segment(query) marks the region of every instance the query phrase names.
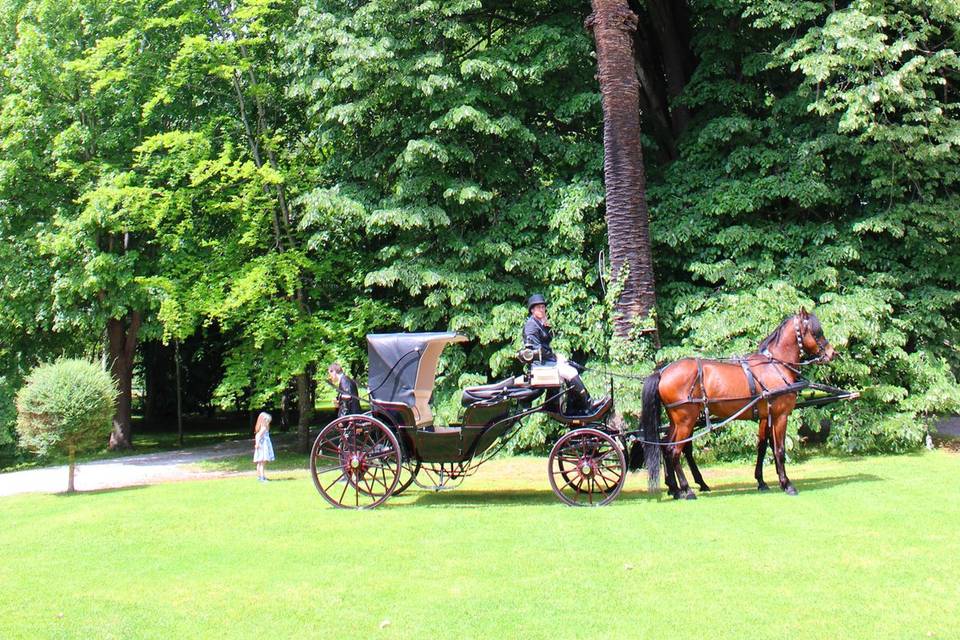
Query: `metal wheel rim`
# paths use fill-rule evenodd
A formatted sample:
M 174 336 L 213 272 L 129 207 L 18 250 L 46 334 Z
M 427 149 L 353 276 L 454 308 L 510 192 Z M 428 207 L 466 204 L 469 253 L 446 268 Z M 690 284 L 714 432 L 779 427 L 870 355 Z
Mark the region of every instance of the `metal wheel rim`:
M 618 442 L 607 434 L 595 429 L 579 429 L 564 435 L 554 446 L 550 454 L 548 464 L 548 474 L 551 486 L 556 496 L 563 502 L 571 506 L 602 506 L 610 503 L 619 495 L 626 478 L 626 460 Z
M 394 493 L 399 482 L 401 464 L 399 443 L 393 433 L 380 421 L 372 417 L 360 415 L 351 415 L 339 418 L 330 423 L 320 432 L 311 449 L 310 470 L 315 487 L 324 499 L 334 507 L 349 509 L 370 509 L 380 505 Z

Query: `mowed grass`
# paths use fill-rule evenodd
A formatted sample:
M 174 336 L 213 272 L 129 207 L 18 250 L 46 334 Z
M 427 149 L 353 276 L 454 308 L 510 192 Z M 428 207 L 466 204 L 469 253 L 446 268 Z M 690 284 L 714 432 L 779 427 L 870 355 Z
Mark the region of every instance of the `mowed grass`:
M 0 638 L 711 638 L 922 638 L 960 637 L 960 456 L 940 451 L 921 455 L 844 460 L 818 459 L 789 468 L 801 495 L 757 494 L 747 466 L 714 466 L 705 471 L 716 490 L 694 502 L 650 499 L 641 492 L 643 477 L 631 476 L 621 499 L 602 509 L 573 509 L 559 504 L 549 491 L 543 458 L 496 460 L 456 491 L 439 494 L 412 492 L 368 513 L 329 509 L 303 471 L 277 471 L 268 485 L 243 477 L 68 496 L 24 496 L 0 499 Z

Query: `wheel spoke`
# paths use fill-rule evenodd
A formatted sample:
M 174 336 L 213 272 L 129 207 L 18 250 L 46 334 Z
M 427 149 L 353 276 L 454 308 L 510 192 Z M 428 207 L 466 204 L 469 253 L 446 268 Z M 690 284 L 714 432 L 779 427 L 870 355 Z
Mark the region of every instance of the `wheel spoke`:
M 589 426 L 582 431 L 573 431 L 564 436 L 555 444 L 550 456 L 548 476 L 555 494 L 568 505 L 597 506 L 607 504 L 619 494 L 624 480 L 623 468 L 624 462 L 623 452 L 611 436 Z
M 384 489 L 386 492 L 389 488 L 389 486 L 387 482 L 387 477 L 386 466 L 380 466 L 379 468 L 383 477 L 383 483 Z
M 343 479 L 345 483 L 346 481 L 345 475 L 341 469 L 341 473 L 326 487 L 322 490 L 325 492 L 329 491 L 330 488 L 340 480 Z
M 367 474 L 364 474 L 363 479 L 364 484 L 367 489 L 367 495 L 373 497 L 376 495 L 374 491 L 373 487 L 367 478 Z M 376 479 L 374 474 L 373 478 Z M 359 485 L 358 488 L 359 490 Z
M 606 493 L 611 487 L 616 486 L 619 482 L 619 477 L 612 480 L 605 475 L 598 469 L 597 473 L 598 473 L 599 477 L 603 479 L 607 484 L 607 489 L 604 490 Z
M 372 469 L 372 473 L 369 474 L 373 482 L 380 483 L 383 487 L 385 491 L 388 487 L 385 481 L 385 475 L 383 482 L 378 478 L 376 473 L 378 469 Z M 373 492 L 372 485 L 369 491 Z
M 319 468 L 315 471 L 318 475 L 331 472 L 341 468 L 342 467 L 338 464 L 322 468 Z M 341 473 L 342 476 L 342 470 Z

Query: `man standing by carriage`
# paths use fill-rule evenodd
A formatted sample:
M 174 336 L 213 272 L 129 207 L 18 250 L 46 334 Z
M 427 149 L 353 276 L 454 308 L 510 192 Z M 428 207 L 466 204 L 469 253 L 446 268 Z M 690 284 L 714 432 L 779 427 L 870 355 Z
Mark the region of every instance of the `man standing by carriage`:
M 348 376 L 344 372 L 341 365 L 335 362 L 328 366 L 328 379 L 331 385 L 337 389 L 337 394 L 335 402 L 338 410 L 337 416 L 353 415 L 361 413 L 359 393 L 357 384 Z
M 553 334 L 552 327 L 547 314 L 547 301 L 542 294 L 534 294 L 527 300 L 528 316 L 523 328 L 523 345 L 533 349 L 537 354 L 537 364 L 556 367 L 561 379 L 568 383 L 567 404 L 566 412 L 571 415 L 591 415 L 605 401 L 601 400 L 593 401 L 580 377 L 578 369 L 562 355 L 552 351 L 551 344 Z

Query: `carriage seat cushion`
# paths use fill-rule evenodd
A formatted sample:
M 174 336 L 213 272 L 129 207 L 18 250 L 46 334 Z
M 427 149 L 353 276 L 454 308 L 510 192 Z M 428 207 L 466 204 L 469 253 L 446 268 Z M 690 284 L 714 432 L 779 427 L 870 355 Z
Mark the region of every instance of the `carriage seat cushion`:
M 504 396 L 506 391 L 514 382 L 514 378 L 512 377 L 496 383 L 464 388 L 462 395 L 462 402 L 463 406 L 468 406 L 476 402 L 485 401 Z
M 523 402 L 537 398 L 544 390 L 518 384 L 518 379 L 511 377 L 499 382 L 467 388 L 463 390 L 462 399 L 462 406 L 468 407 L 478 403 L 493 403 L 506 402 L 512 400 Z

